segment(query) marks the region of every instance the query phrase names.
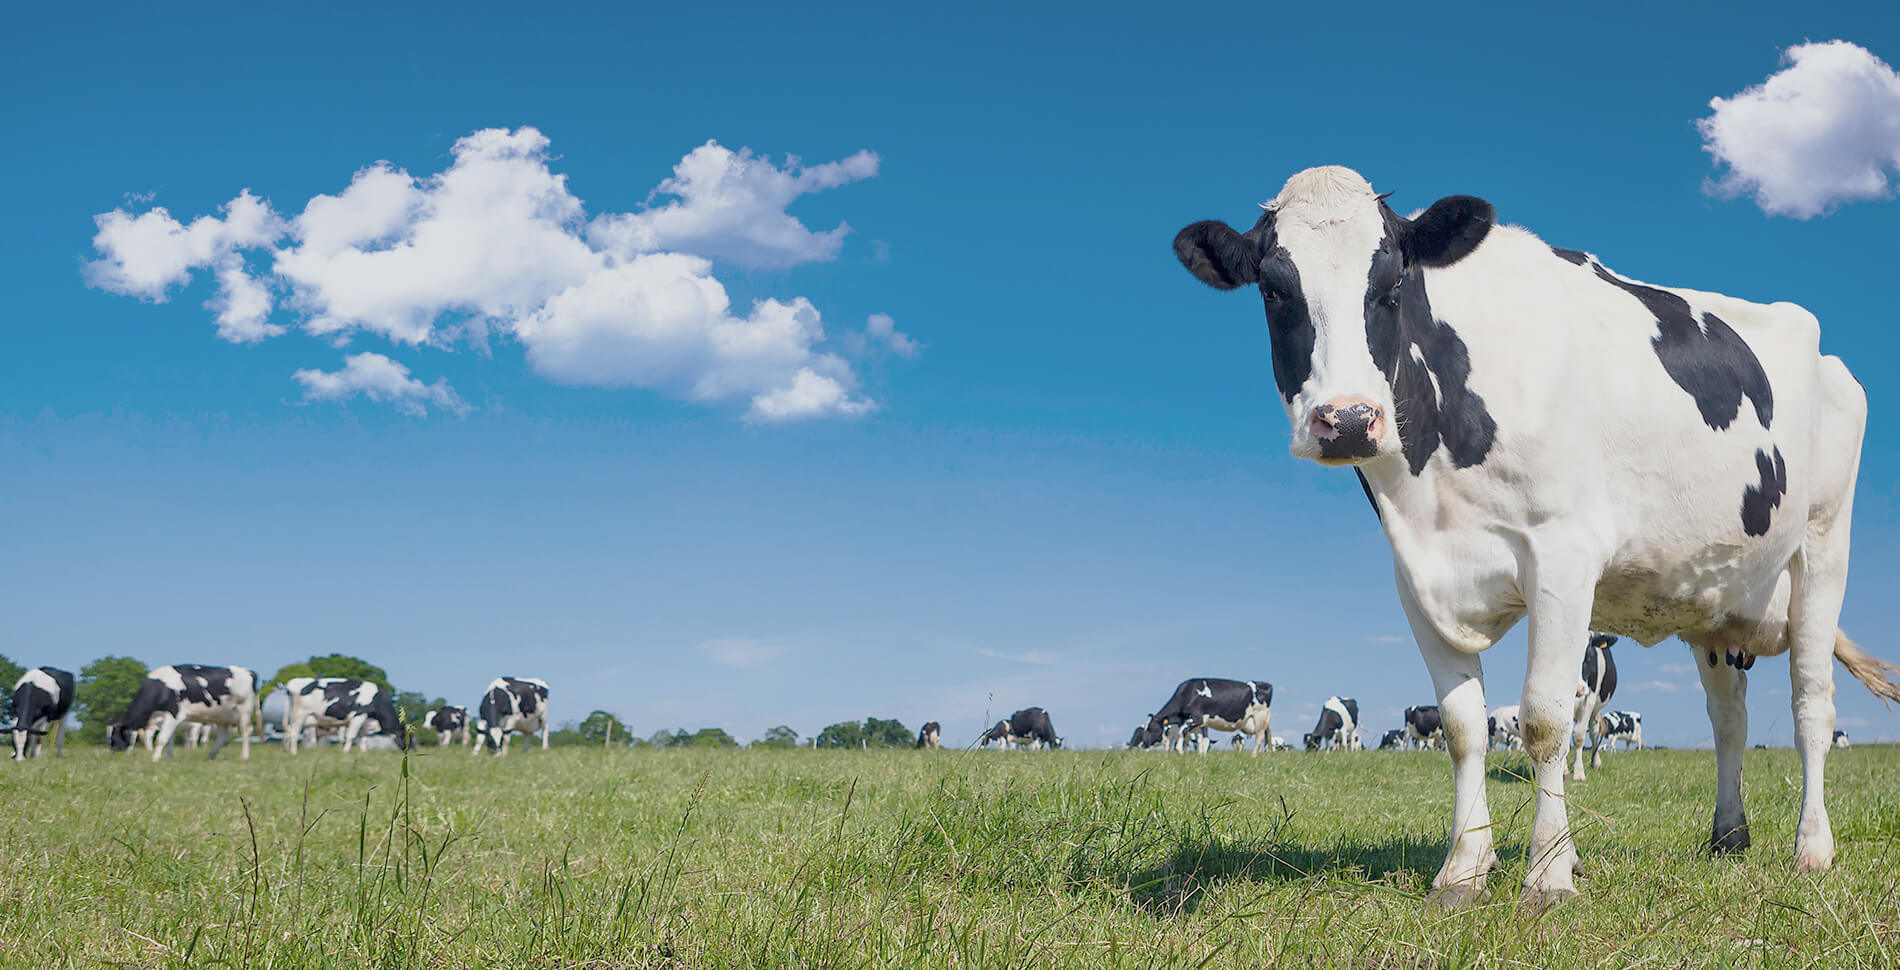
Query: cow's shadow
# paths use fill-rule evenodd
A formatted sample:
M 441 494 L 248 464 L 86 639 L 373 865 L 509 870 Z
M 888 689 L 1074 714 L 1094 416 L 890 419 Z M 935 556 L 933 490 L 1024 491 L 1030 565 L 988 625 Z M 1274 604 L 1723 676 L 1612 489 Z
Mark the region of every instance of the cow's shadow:
M 1166 858 L 1158 864 L 1129 870 L 1126 874 L 1129 903 L 1157 915 L 1179 915 L 1196 911 L 1212 887 L 1238 880 L 1255 883 L 1318 883 L 1330 880 L 1363 886 L 1378 883 L 1407 895 L 1427 892 L 1449 847 L 1443 839 L 1400 837 L 1378 842 L 1324 846 L 1266 840 L 1231 841 L 1217 836 L 1181 837 Z

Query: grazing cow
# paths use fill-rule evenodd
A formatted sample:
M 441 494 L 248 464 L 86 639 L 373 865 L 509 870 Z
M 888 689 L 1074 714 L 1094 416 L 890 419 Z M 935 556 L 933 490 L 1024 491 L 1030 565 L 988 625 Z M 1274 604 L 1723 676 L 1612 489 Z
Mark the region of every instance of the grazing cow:
M 1739 782 L 1746 731 L 1744 663 L 1753 655 L 1791 654 L 1792 705 L 1804 786 L 1794 857 L 1801 870 L 1828 869 L 1836 851 L 1823 797 L 1824 762 L 1834 721 L 1833 660 L 1884 698 L 1900 699 L 1899 669 L 1870 657 L 1837 628 L 1846 583 L 1852 499 L 1867 409 L 1864 391 L 1838 359 L 1820 354 L 1817 320 L 1794 304 L 1761 305 L 1710 293 L 1645 285 L 1612 272 L 1590 254 L 1550 247 L 1522 228 L 1494 227 L 1494 207 L 1475 196 L 1445 197 L 1412 219 L 1398 216 L 1357 172 L 1331 166 L 1296 173 L 1245 234 L 1217 221 L 1194 223 L 1175 236 L 1175 255 L 1200 280 L 1223 290 L 1254 284 L 1263 296 L 1275 380 L 1291 423 L 1294 456 L 1354 468 L 1392 548 L 1399 598 L 1437 691 L 1453 761 L 1452 847 L 1433 884 L 1440 902 L 1454 906 L 1478 900 L 1497 858 L 1485 789 L 1482 652 L 1528 615 L 1530 632 L 1522 699 L 1524 744 L 1535 765 L 1535 807 L 1523 893 L 1534 908 L 1574 895 L 1576 860 L 1563 791 L 1577 673 L 1591 628 L 1650 644 L 1678 634 L 1695 649 L 1717 743 L 1717 790 L 1711 844 L 1716 851 L 1742 850 L 1749 841 Z
M 1407 708 L 1404 713 L 1404 736 L 1406 747 L 1430 748 L 1444 741 L 1439 709 L 1436 705 Z
M 1522 749 L 1521 728 L 1519 721 L 1520 705 L 1506 705 L 1493 710 L 1487 718 L 1488 734 L 1491 744 L 1508 749 Z
M 1378 750 L 1402 750 L 1405 742 L 1405 733 L 1403 729 L 1393 729 L 1384 732 L 1378 745 Z
M 1642 738 L 1642 715 L 1636 712 L 1622 711 L 1612 711 L 1599 714 L 1592 724 L 1590 732 L 1593 743 L 1592 767 L 1601 767 L 1601 751 L 1606 744 L 1620 742 L 1637 750 L 1642 750 L 1644 746 Z
M 941 728 L 939 722 L 931 721 L 923 725 L 918 736 L 915 747 L 919 749 L 927 748 L 934 750 L 940 748 Z
M 1009 719 L 1000 721 L 980 738 L 978 744 L 983 747 L 996 742 L 1003 750 L 1012 745 L 1022 745 L 1031 750 L 1038 750 L 1045 744 L 1052 748 L 1060 748 L 1063 740 L 1056 735 L 1049 717 L 1045 710 L 1038 706 L 1016 711 Z
M 1574 725 L 1571 733 L 1574 761 L 1570 775 L 1571 780 L 1586 780 L 1583 766 L 1585 742 L 1594 735 L 1593 725 L 1607 702 L 1613 696 L 1617 682 L 1615 662 L 1610 649 L 1618 638 L 1607 634 L 1592 632 L 1589 636 L 1581 664 L 1581 678 L 1577 686 L 1573 717 Z
M 181 664 L 153 668 L 142 682 L 126 711 L 108 728 L 108 746 L 115 751 L 124 751 L 134 743 L 134 732 L 150 728 L 146 741 L 155 762 L 165 754 L 180 727 L 190 723 L 204 723 L 218 729 L 207 758 L 214 758 L 235 730 L 241 739 L 242 759 L 248 760 L 251 730 L 257 708 L 257 676 L 249 668 Z
M 1187 734 L 1198 734 L 1198 750 L 1205 755 L 1209 745 L 1208 730 L 1236 731 L 1253 737 L 1253 753 L 1258 755 L 1270 731 L 1272 685 L 1262 681 L 1239 681 L 1211 678 L 1198 678 L 1181 682 L 1166 703 L 1150 719 L 1151 724 L 1158 722 L 1169 735 L 1170 748 L 1184 751 Z
M 1309 751 L 1319 750 L 1323 747 L 1335 749 L 1362 750 L 1362 744 L 1358 736 L 1358 707 L 1355 699 L 1333 696 L 1325 702 L 1314 731 L 1304 736 L 1304 748 Z
M 1832 747 L 1841 749 L 1845 749 L 1851 747 L 1851 743 L 1847 732 L 1840 730 L 1834 730 L 1832 738 Z
M 13 715 L 12 736 L 13 760 L 22 760 L 39 755 L 42 736 L 50 730 L 54 736 L 56 757 L 63 756 L 63 727 L 74 697 L 74 676 L 69 672 L 51 667 L 28 669 L 14 685 L 10 699 Z
M 428 713 L 423 722 L 424 726 L 436 732 L 439 747 L 459 743 L 466 744 L 472 742 L 473 734 L 469 729 L 469 721 L 467 709 L 461 706 L 449 705 Z
M 484 695 L 479 708 L 478 732 L 484 743 L 473 751 L 492 750 L 499 756 L 506 755 L 510 733 L 532 735 L 537 731 L 541 732 L 542 749 L 548 749 L 548 730 L 547 707 L 549 688 L 544 681 L 532 678 L 501 677 L 491 682 Z
M 405 743 L 405 731 L 389 692 L 370 681 L 332 677 L 296 677 L 286 682 L 283 688 L 288 697 L 284 721 L 286 751 L 294 755 L 299 751 L 299 742 L 306 728 L 338 728 L 341 732 L 342 750 L 348 752 L 354 743 L 359 751 L 367 750 L 358 739 L 366 739 L 366 727 L 370 734 L 380 730 L 401 745 Z
M 1135 729 L 1128 743 L 1127 747 L 1131 749 L 1140 750 L 1161 745 L 1166 739 L 1165 732 L 1158 719 L 1151 715 L 1143 724 Z

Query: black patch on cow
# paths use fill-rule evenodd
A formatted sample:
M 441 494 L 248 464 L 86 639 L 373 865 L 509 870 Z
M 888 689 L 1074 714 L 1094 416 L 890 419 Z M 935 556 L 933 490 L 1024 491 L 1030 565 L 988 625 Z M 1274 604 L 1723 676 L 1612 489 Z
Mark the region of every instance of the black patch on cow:
M 1260 263 L 1265 250 L 1261 245 L 1262 238 L 1270 232 L 1270 214 L 1262 216 L 1254 229 L 1243 235 L 1219 220 L 1206 220 L 1189 225 L 1178 233 L 1172 245 L 1178 260 L 1196 277 L 1209 285 L 1224 290 L 1258 282 Z
M 230 681 L 232 674 L 230 667 L 185 664 L 172 666 L 184 684 L 182 695 L 184 700 L 203 705 L 215 705 L 231 694 Z
M 1486 237 L 1495 222 L 1495 209 L 1488 201 L 1474 196 L 1455 195 L 1440 199 L 1415 219 L 1405 223 L 1406 231 L 1401 237 L 1407 261 L 1428 267 L 1439 268 L 1452 265 L 1471 253 Z M 1390 211 L 1380 198 L 1381 210 Z
M 1361 469 L 1355 466 L 1354 470 L 1367 500 L 1375 513 L 1375 517 L 1382 521 L 1382 516 L 1375 497 L 1370 487 L 1369 482 Z
M 1556 247 L 1552 247 L 1553 254 L 1566 261 L 1576 265 L 1584 265 L 1589 259 L 1589 255 L 1581 251 Z
M 1467 348 L 1454 329 L 1434 316 L 1420 266 L 1404 259 L 1398 241 L 1407 232 L 1404 221 L 1382 205 L 1388 232 L 1370 266 L 1366 299 L 1367 344 L 1374 361 L 1388 381 L 1394 395 L 1397 428 L 1408 467 L 1414 476 L 1421 474 L 1431 456 L 1443 445 L 1455 469 L 1482 464 L 1495 439 L 1496 425 L 1482 397 L 1469 389 L 1470 361 Z
M 1771 524 L 1772 511 L 1779 506 L 1782 496 L 1787 492 L 1787 474 L 1785 461 L 1776 446 L 1771 457 L 1758 449 L 1755 453 L 1759 484 L 1745 487 L 1741 508 L 1741 519 L 1745 533 L 1750 536 L 1761 536 L 1767 533 Z
M 1773 413 L 1772 388 L 1755 354 L 1733 329 L 1711 312 L 1702 314 L 1700 326 L 1688 302 L 1676 294 L 1622 280 L 1597 263 L 1592 265 L 1597 277 L 1636 297 L 1657 318 L 1658 334 L 1651 343 L 1669 377 L 1693 398 L 1705 423 L 1714 430 L 1724 430 L 1737 418 L 1744 395 L 1753 403 L 1760 425 L 1770 427 Z
M 503 677 L 508 689 L 517 699 L 519 713 L 531 714 L 538 710 L 541 696 L 541 688 L 537 685 L 510 677 Z

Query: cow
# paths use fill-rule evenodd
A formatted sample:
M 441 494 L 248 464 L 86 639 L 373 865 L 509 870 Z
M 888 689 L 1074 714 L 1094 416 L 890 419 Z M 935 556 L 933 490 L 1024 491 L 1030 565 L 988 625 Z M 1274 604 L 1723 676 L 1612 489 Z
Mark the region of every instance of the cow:
M 54 735 L 55 757 L 63 757 L 63 727 L 74 697 L 74 678 L 71 673 L 54 667 L 46 666 L 26 671 L 13 686 L 10 698 L 13 717 L 12 732 L 13 761 L 39 756 L 42 737 L 50 731 Z
M 1384 732 L 1378 745 L 1378 750 L 1402 750 L 1405 743 L 1405 733 L 1403 729 L 1392 729 Z
M 404 745 L 406 730 L 396 711 L 391 693 L 373 682 L 356 679 L 332 677 L 297 677 L 287 681 L 283 688 L 288 698 L 284 719 L 285 749 L 292 755 L 298 753 L 300 740 L 306 728 L 340 728 L 342 751 L 348 752 L 354 744 L 359 752 L 367 749 L 361 743 L 368 733 L 382 732 Z
M 1196 734 L 1198 750 L 1205 755 L 1209 745 L 1208 730 L 1234 731 L 1253 737 L 1253 754 L 1259 754 L 1270 732 L 1273 685 L 1263 681 L 1238 681 L 1214 678 L 1197 678 L 1181 682 L 1166 703 L 1150 717 L 1150 724 L 1158 722 L 1167 735 L 1167 743 L 1174 750 L 1184 751 L 1187 735 Z
M 930 749 L 935 750 L 940 748 L 941 728 L 938 722 L 932 721 L 924 724 L 920 731 L 915 745 L 917 749 Z
M 1617 682 L 1615 661 L 1610 649 L 1618 638 L 1608 634 L 1592 632 L 1589 636 L 1581 664 L 1581 678 L 1576 687 L 1573 714 L 1572 746 L 1574 750 L 1574 761 L 1570 773 L 1571 780 L 1586 780 L 1583 766 L 1585 741 L 1594 739 L 1594 725 L 1598 716 L 1614 693 Z M 1600 766 L 1600 760 L 1594 760 L 1593 766 Z
M 1409 707 L 1404 712 L 1404 726 L 1403 730 L 1406 747 L 1430 748 L 1444 741 L 1440 712 L 1436 705 Z
M 477 754 L 482 750 L 492 750 L 499 756 L 506 755 L 510 733 L 532 735 L 539 730 L 543 751 L 548 748 L 549 722 L 547 718 L 548 686 L 544 681 L 533 678 L 503 677 L 491 681 L 479 705 L 477 728 L 483 744 L 473 749 Z
M 1358 736 L 1358 707 L 1355 699 L 1332 696 L 1325 702 L 1313 732 L 1303 738 L 1305 750 L 1318 751 L 1324 747 L 1333 749 L 1362 750 L 1362 744 Z
M 423 720 L 423 726 L 436 732 L 439 747 L 445 747 L 455 743 L 470 744 L 473 739 L 473 734 L 470 730 L 468 711 L 464 706 L 448 705 L 428 713 Z
M 135 732 L 150 728 L 146 741 L 154 762 L 163 757 L 180 727 L 189 723 L 203 723 L 218 729 L 207 758 L 215 758 L 235 729 L 241 740 L 241 759 L 248 760 L 251 731 L 257 710 L 257 676 L 245 667 L 180 664 L 151 668 L 125 711 L 108 727 L 108 744 L 113 751 L 123 751 L 133 745 Z
M 1851 747 L 1851 743 L 1847 732 L 1840 730 L 1834 730 L 1831 742 L 1832 747 L 1840 749 L 1845 749 Z
M 1140 750 L 1162 745 L 1166 738 L 1165 731 L 1158 720 L 1151 714 L 1148 719 L 1140 726 L 1135 729 L 1127 745 L 1129 749 Z
M 1534 909 L 1574 896 L 1577 861 L 1563 791 L 1577 671 L 1592 628 L 1650 645 L 1677 634 L 1695 650 L 1716 740 L 1717 787 L 1710 847 L 1724 853 L 1750 844 L 1739 782 L 1746 732 L 1744 663 L 1756 655 L 1790 654 L 1792 705 L 1804 787 L 1793 855 L 1800 870 L 1828 869 L 1836 851 L 1823 796 L 1824 762 L 1834 724 L 1833 660 L 1883 698 L 1900 699 L 1899 669 L 1867 654 L 1837 627 L 1848 573 L 1851 507 L 1867 410 L 1865 393 L 1839 359 L 1819 353 L 1819 323 L 1805 309 L 1638 283 L 1583 252 L 1551 247 L 1524 229 L 1496 225 L 1493 205 L 1475 196 L 1447 196 L 1411 218 L 1398 216 L 1356 171 L 1331 165 L 1294 174 L 1246 233 L 1215 220 L 1190 224 L 1174 238 L 1175 256 L 1198 279 L 1221 290 L 1254 285 L 1263 297 L 1275 382 L 1291 424 L 1293 456 L 1353 468 L 1391 546 L 1398 598 L 1435 685 L 1454 765 L 1451 848 L 1433 883 L 1435 898 L 1452 908 L 1479 900 L 1496 859 L 1483 760 L 1485 712 L 1480 654 L 1526 616 L 1530 627 L 1522 700 L 1524 745 L 1534 764 L 1536 803 L 1522 893 Z M 1357 587 L 1359 575 L 1325 578 Z
M 1491 744 L 1507 749 L 1522 749 L 1519 705 L 1506 705 L 1493 710 L 1487 717 L 1488 736 Z
M 1612 711 L 1599 714 L 1592 723 L 1590 733 L 1593 744 L 1592 767 L 1601 767 L 1601 752 L 1605 745 L 1619 741 L 1637 750 L 1642 750 L 1644 746 L 1642 736 L 1642 715 L 1636 712 L 1622 711 Z
M 983 747 L 996 742 L 1003 750 L 1013 745 L 1020 745 L 1032 750 L 1039 750 L 1045 744 L 1051 748 L 1060 748 L 1063 739 L 1056 735 L 1047 712 L 1038 706 L 1016 711 L 1006 720 L 1001 720 L 980 738 L 978 744 Z

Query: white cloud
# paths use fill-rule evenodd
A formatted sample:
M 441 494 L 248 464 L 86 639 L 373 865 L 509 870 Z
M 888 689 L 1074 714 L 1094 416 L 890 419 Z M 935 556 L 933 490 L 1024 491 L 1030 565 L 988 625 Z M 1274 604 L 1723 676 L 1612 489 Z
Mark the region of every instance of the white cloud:
M 1661 665 L 1657 668 L 1660 673 L 1667 674 L 1679 674 L 1693 672 L 1697 669 L 1695 665 L 1691 663 L 1666 663 Z
M 1405 643 L 1410 642 L 1411 638 L 1405 636 L 1395 635 L 1372 635 L 1365 638 L 1366 642 L 1374 643 L 1389 644 Z
M 1725 197 L 1749 195 L 1765 213 L 1805 219 L 1824 213 L 1839 203 L 1889 197 L 1889 170 L 1900 169 L 1900 78 L 1890 66 L 1862 47 L 1840 40 L 1791 46 L 1782 57 L 1788 67 L 1730 98 L 1711 99 L 1712 115 L 1697 122 L 1705 149 L 1729 171 L 1706 188 Z
M 160 207 L 137 215 L 123 209 L 97 216 L 100 259 L 85 268 L 90 285 L 159 302 L 200 268 L 213 269 L 218 293 L 209 303 L 224 339 L 249 343 L 286 332 L 270 318 L 278 305 L 299 316 L 301 330 L 341 346 L 363 333 L 401 344 L 449 350 L 463 342 L 485 346 L 491 334 L 517 340 L 536 372 L 562 383 L 642 388 L 701 403 L 744 401 L 748 420 L 766 422 L 870 413 L 878 404 L 860 393 L 852 364 L 824 347 L 827 338 L 818 309 L 804 297 L 760 300 L 738 315 L 714 271 L 715 261 L 770 268 L 836 258 L 849 226 L 814 233 L 784 209 L 800 196 L 876 175 L 879 159 L 869 151 L 807 169 L 791 158 L 781 167 L 744 149 L 735 152 L 710 142 L 690 152 L 652 194 L 673 200 L 634 213 L 589 214 L 549 165 L 549 141 L 537 129 L 481 130 L 455 142 L 445 171 L 418 178 L 384 161 L 359 169 L 341 193 L 313 197 L 288 220 L 246 191 L 225 207 L 225 216 L 181 224 Z M 372 354 L 379 371 L 297 372 L 311 399 L 340 397 L 337 387 L 416 408 L 435 398 L 411 389 L 443 387 L 390 379 L 396 362 Z M 872 317 L 866 331 L 908 358 L 920 349 L 883 314 Z M 269 275 L 252 276 L 244 255 L 250 249 L 269 262 Z
M 894 320 L 890 315 L 881 313 L 870 314 L 867 320 L 866 332 L 870 337 L 881 341 L 888 345 L 892 351 L 904 358 L 915 358 L 921 350 L 921 345 L 911 338 L 895 329 Z
M 742 669 L 756 667 L 781 655 L 784 649 L 775 644 L 749 638 L 729 637 L 704 641 L 696 648 L 703 656 L 714 663 L 724 666 Z
M 1675 693 L 1680 691 L 1680 685 L 1673 682 L 1660 680 L 1651 680 L 1630 685 L 1628 689 L 1632 691 Z
M 378 402 L 393 402 L 401 411 L 419 416 L 425 413 L 427 403 L 457 414 L 466 413 L 467 407 L 443 378 L 427 385 L 411 377 L 409 368 L 381 354 L 365 352 L 348 356 L 342 369 L 332 372 L 302 368 L 293 374 L 293 379 L 304 386 L 306 400 L 346 400 L 359 394 Z
M 877 175 L 879 158 L 865 150 L 843 160 L 806 169 L 791 157 L 783 170 L 743 149 L 736 153 L 710 141 L 686 155 L 649 198 L 670 194 L 676 201 L 635 213 L 601 215 L 590 224 L 587 235 L 601 248 L 622 258 L 656 251 L 685 251 L 750 267 L 781 268 L 805 262 L 834 260 L 850 227 L 843 223 L 831 230 L 816 234 L 783 210 L 800 196 Z

